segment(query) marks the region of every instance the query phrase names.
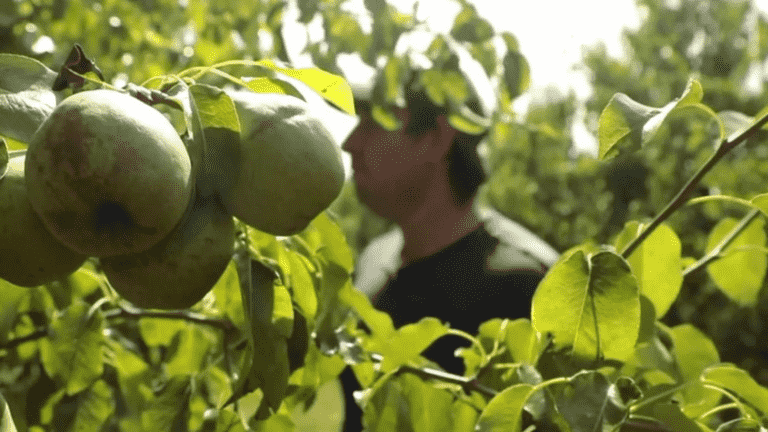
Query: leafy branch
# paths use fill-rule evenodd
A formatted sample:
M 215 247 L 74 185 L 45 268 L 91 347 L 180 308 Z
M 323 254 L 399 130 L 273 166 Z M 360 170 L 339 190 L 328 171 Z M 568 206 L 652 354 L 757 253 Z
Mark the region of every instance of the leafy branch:
M 640 234 L 621 251 L 622 258 L 628 258 L 634 251 L 654 230 L 659 225 L 667 219 L 685 203 L 690 195 L 696 188 L 707 173 L 728 153 L 734 148 L 755 134 L 768 122 L 768 112 L 745 130 L 740 133 L 724 139 L 713 154 L 678 193 L 667 205 L 643 230 Z

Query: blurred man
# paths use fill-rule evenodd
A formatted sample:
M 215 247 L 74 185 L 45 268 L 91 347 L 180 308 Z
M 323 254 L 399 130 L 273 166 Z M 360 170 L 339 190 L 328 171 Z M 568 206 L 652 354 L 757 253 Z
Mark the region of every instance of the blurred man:
M 425 317 L 436 317 L 454 328 L 475 334 L 480 323 L 495 317 L 517 318 L 529 317 L 532 297 L 536 286 L 559 255 L 548 244 L 525 228 L 492 210 L 479 208 L 474 199 L 486 176 L 476 148 L 485 134 L 474 135 L 455 129 L 448 120 L 449 110 L 432 102 L 415 78 L 405 88 L 405 107 L 388 106 L 402 127 L 389 131 L 374 119 L 372 102 L 357 100 L 359 123 L 342 147 L 351 155 L 354 179 L 359 200 L 377 214 L 395 223 L 396 228 L 373 240 L 360 255 L 356 265 L 355 286 L 367 294 L 376 308 L 390 314 L 396 327 L 416 322 Z M 465 340 L 450 335 L 437 341 L 422 354 L 449 372 L 463 374 L 463 361 L 454 355 L 455 348 L 468 345 Z M 348 368 L 341 376 L 347 398 L 345 431 L 361 430 L 361 413 L 350 394 L 358 383 Z M 474 99 L 468 105 L 479 115 L 489 119 L 493 103 L 483 103 L 483 96 L 474 84 Z

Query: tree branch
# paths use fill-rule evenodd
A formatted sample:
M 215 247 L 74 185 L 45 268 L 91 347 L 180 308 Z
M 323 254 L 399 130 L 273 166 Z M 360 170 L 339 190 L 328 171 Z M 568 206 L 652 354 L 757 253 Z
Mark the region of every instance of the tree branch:
M 27 342 L 43 338 L 48 336 L 48 331 L 47 327 L 41 327 L 33 332 L 27 335 L 11 339 L 4 344 L 0 345 L 0 350 L 9 350 L 14 348 L 26 342 Z
M 768 122 L 768 114 L 766 114 L 745 130 L 735 135 L 732 139 L 728 137 L 723 140 L 715 152 L 694 175 L 680 191 L 640 234 L 640 235 L 627 245 L 621 253 L 626 260 L 632 253 L 653 231 L 658 226 L 685 203 L 692 192 L 698 185 L 702 179 L 719 161 L 724 156 L 734 148 L 752 136 Z
M 460 385 L 467 394 L 471 391 L 476 391 L 490 397 L 496 396 L 499 391 L 479 383 L 476 376 L 470 377 L 466 377 L 453 374 L 440 370 L 427 367 L 420 368 L 407 365 L 402 365 L 395 374 L 396 375 L 403 373 L 411 373 L 423 379 L 436 379 L 448 383 Z M 372 353 L 371 358 L 375 361 L 379 362 L 384 358 L 380 354 Z
M 181 310 L 167 311 L 149 310 L 134 308 L 121 307 L 118 309 L 113 309 L 104 312 L 104 317 L 108 319 L 123 318 L 133 319 L 146 318 L 169 319 L 181 320 L 214 327 L 228 332 L 236 329 L 236 326 L 226 319 L 212 318 L 197 313 Z

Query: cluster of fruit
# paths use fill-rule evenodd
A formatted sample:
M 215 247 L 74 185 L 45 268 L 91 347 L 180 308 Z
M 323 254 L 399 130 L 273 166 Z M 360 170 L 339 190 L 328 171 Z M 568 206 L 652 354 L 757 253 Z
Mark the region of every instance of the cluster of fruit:
M 0 278 L 21 286 L 36 286 L 64 277 L 79 268 L 88 257 L 98 257 L 108 281 L 120 295 L 139 307 L 168 309 L 187 308 L 201 299 L 220 278 L 234 252 L 235 230 L 234 217 L 255 228 L 275 235 L 289 235 L 300 231 L 338 196 L 345 177 L 339 149 L 320 120 L 311 114 L 306 103 L 292 96 L 241 91 L 228 92 L 235 105 L 241 128 L 237 166 L 214 167 L 233 179 L 226 189 L 203 195 L 197 186 L 188 148 L 163 113 L 127 94 L 111 90 L 91 90 L 74 94 L 59 103 L 33 135 L 26 151 L 11 155 L 7 174 L 0 181 L 0 253 Z

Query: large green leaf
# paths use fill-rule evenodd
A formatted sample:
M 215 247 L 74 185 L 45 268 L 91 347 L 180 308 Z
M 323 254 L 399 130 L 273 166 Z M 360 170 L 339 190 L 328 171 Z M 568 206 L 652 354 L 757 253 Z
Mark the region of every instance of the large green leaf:
M 760 410 L 763 416 L 768 415 L 768 388 L 761 386 L 744 370 L 739 368 L 732 364 L 723 364 L 706 368 L 702 373 L 700 378 L 704 383 L 713 384 L 717 386 L 728 390 L 738 395 L 740 399 L 746 402 L 756 409 Z
M 0 134 L 25 143 L 29 143 L 33 134 L 44 120 L 50 115 L 57 103 L 57 97 L 51 88 L 57 74 L 35 59 L 14 54 L 0 53 Z
M 100 377 L 103 371 L 102 345 L 103 339 L 103 318 L 99 312 L 89 317 L 89 305 L 79 299 L 75 299 L 70 307 L 53 318 L 50 328 L 52 337 L 40 340 L 40 350 L 42 363 L 47 374 L 52 377 L 58 377 L 64 381 L 64 387 L 68 395 L 73 395 L 92 385 L 94 381 Z
M 611 358 L 623 359 L 631 355 L 640 327 L 640 304 L 637 282 L 630 270 L 628 263 L 617 254 L 605 251 L 587 257 L 582 250 L 576 250 L 558 261 L 550 270 L 538 287 L 533 299 L 532 320 L 534 328 L 541 333 L 552 332 L 556 346 L 569 347 L 575 356 L 589 360 L 603 356 Z
M 766 235 L 764 229 L 765 221 L 761 217 L 752 221 L 723 251 L 723 257 L 708 265 L 707 270 L 710 276 L 717 285 L 730 299 L 743 306 L 754 306 L 757 302 L 759 292 L 762 287 L 768 265 L 768 258 L 762 248 L 766 247 Z M 707 251 L 714 249 L 721 241 L 738 223 L 737 219 L 725 218 L 720 221 L 712 230 L 707 241 Z M 761 249 L 753 250 L 747 249 L 755 246 Z
M 717 115 L 708 107 L 701 103 L 703 95 L 701 84 L 695 80 L 690 80 L 682 95 L 678 98 L 661 108 L 647 106 L 633 100 L 628 96 L 622 93 L 617 93 L 610 101 L 600 115 L 598 129 L 599 155 L 601 159 L 607 159 L 617 155 L 621 150 L 635 150 L 649 145 L 654 146 L 663 138 L 662 127 L 673 112 L 686 108 L 692 108 L 702 111 L 719 121 Z M 721 124 L 721 137 L 724 132 Z
M 699 382 L 699 378 L 705 369 L 720 362 L 719 354 L 713 342 L 699 330 L 690 324 L 682 324 L 671 328 L 670 333 L 674 343 L 673 353 L 677 364 L 677 369 L 682 382 L 695 382 L 681 391 L 685 402 L 681 405 L 686 415 L 693 417 L 700 415 L 716 406 L 721 396 L 718 392 L 703 387 Z
M 521 429 L 524 405 L 533 392 L 533 386 L 526 384 L 517 384 L 505 389 L 490 400 L 478 419 L 475 431 L 480 432 L 519 432 Z
M 426 317 L 416 323 L 404 325 L 386 338 L 376 337 L 370 338 L 365 346 L 367 350 L 381 354 L 383 358 L 380 367 L 381 372 L 389 372 L 415 358 L 436 340 L 447 333 L 449 327 L 433 317 Z
M 663 317 L 678 295 L 682 284 L 681 243 L 674 231 L 668 225 L 660 224 L 629 257 L 628 261 L 637 280 L 641 293 L 647 297 L 653 304 L 658 317 Z M 620 251 L 639 235 L 645 226 L 635 221 L 627 223 L 615 242 L 616 249 Z

